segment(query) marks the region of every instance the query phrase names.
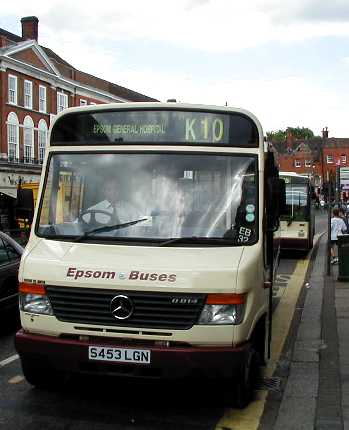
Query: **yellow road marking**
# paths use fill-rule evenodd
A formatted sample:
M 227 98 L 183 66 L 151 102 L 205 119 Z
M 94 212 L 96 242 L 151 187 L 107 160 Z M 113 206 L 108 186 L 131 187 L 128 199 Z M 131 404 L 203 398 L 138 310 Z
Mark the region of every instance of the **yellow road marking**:
M 20 375 L 17 375 L 8 380 L 8 383 L 11 384 L 17 384 L 23 381 L 24 379 L 24 377 Z
M 281 297 L 280 301 L 273 314 L 272 339 L 272 345 L 271 358 L 262 375 L 266 377 L 271 377 L 275 370 L 283 348 L 291 323 L 296 305 L 304 280 L 305 275 L 309 265 L 310 259 L 300 260 L 297 264 L 283 295 Z M 225 413 L 216 426 L 216 430 L 224 430 L 228 429 L 235 430 L 256 430 L 259 425 L 261 417 L 263 413 L 267 396 L 267 390 L 260 390 L 256 401 L 252 402 L 248 407 L 242 410 L 228 408 Z

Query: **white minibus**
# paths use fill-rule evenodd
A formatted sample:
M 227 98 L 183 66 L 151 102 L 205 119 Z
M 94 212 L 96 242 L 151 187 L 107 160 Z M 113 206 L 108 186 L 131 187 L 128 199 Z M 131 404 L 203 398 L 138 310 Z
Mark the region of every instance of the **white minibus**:
M 25 378 L 36 387 L 55 386 L 71 373 L 99 374 L 129 377 L 165 378 L 204 375 L 210 378 L 226 378 L 223 386 L 229 388 L 236 406 L 245 407 L 251 399 L 258 366 L 266 361 L 270 341 L 272 285 L 279 248 L 279 212 L 282 205 L 282 186 L 272 154 L 265 145 L 261 126 L 257 119 L 247 111 L 235 108 L 171 103 L 122 103 L 66 109 L 57 116 L 50 130 L 50 139 L 45 158 L 37 206 L 28 243 L 21 261 L 19 276 L 20 286 L 20 308 L 22 328 L 15 336 Z

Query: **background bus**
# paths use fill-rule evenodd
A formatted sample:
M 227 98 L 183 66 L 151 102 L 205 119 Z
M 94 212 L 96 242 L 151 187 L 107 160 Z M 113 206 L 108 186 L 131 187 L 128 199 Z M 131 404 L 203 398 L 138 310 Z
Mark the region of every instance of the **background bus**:
M 280 177 L 285 180 L 286 190 L 286 207 L 285 214 L 280 218 L 281 234 L 281 249 L 310 250 L 313 246 L 313 241 L 315 230 L 315 224 L 313 207 L 312 202 L 312 189 L 309 178 L 305 175 L 301 175 L 291 172 L 280 172 Z

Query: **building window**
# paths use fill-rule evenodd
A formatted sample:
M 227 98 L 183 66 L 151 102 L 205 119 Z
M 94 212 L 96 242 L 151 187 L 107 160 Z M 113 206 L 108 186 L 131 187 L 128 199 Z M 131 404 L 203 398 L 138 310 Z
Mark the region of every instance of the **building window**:
M 301 166 L 301 161 L 299 160 L 295 160 L 295 166 L 296 168 L 300 168 Z
M 342 164 L 346 164 L 347 158 L 345 154 L 343 154 L 340 156 L 340 160 Z
M 18 162 L 19 156 L 19 122 L 17 116 L 14 112 L 10 112 L 7 118 L 7 129 L 8 151 L 8 160 L 14 162 Z
M 39 163 L 42 164 L 44 159 L 46 146 L 47 142 L 47 125 L 45 120 L 41 119 L 39 122 L 38 129 L 38 155 Z
M 43 113 L 46 113 L 47 108 L 46 107 L 46 87 L 41 85 L 39 87 L 39 111 Z
M 305 160 L 305 167 L 311 167 L 312 165 L 312 164 L 311 160 Z
M 80 106 L 86 106 L 87 105 L 87 101 L 83 99 L 80 99 Z
M 11 104 L 17 104 L 17 77 L 12 75 L 9 75 L 8 78 L 8 102 Z
M 327 164 L 332 164 L 333 162 L 333 155 L 327 155 Z
M 28 109 L 32 109 L 32 83 L 33 82 L 26 80 L 24 82 L 24 107 Z
M 23 135 L 24 137 L 24 162 L 27 163 L 33 163 L 34 161 L 34 124 L 32 119 L 30 116 L 26 116 L 23 123 L 24 127 Z
M 57 92 L 57 113 L 61 112 L 62 111 L 66 108 L 68 107 L 68 95 L 67 95 L 63 93 Z

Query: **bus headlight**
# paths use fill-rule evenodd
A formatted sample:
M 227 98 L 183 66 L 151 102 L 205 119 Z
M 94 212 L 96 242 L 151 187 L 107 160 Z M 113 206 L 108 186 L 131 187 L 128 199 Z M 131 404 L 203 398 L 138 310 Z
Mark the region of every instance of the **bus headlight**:
M 205 325 L 228 325 L 226 324 L 236 325 L 240 324 L 244 318 L 246 294 L 209 294 L 207 297 L 206 303 L 201 313 L 198 324 Z
M 46 294 L 46 290 L 44 285 L 38 284 L 33 284 L 22 282 L 20 282 L 19 289 L 20 296 L 19 298 L 20 306 L 20 310 L 25 312 L 48 315 L 53 315 L 53 311 L 49 299 Z
M 20 294 L 20 310 L 26 312 L 38 314 L 53 315 L 53 311 L 49 300 L 46 295 L 26 294 Z

